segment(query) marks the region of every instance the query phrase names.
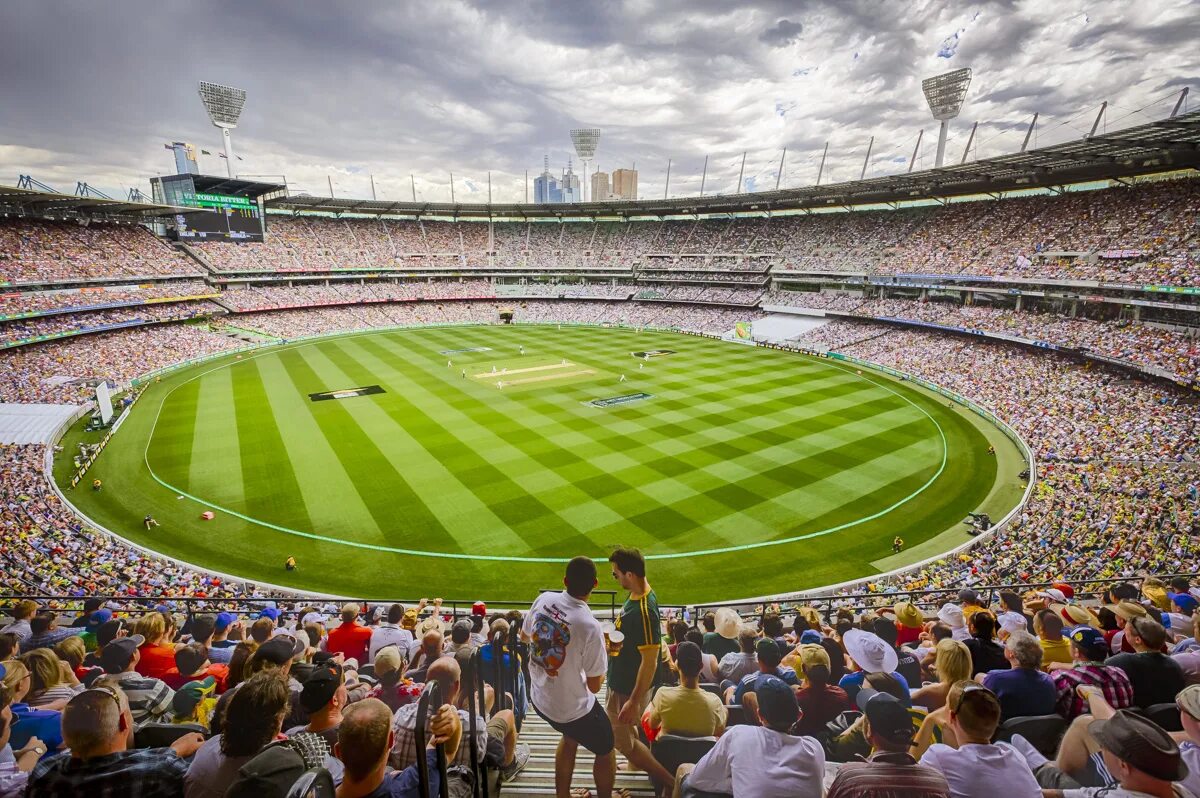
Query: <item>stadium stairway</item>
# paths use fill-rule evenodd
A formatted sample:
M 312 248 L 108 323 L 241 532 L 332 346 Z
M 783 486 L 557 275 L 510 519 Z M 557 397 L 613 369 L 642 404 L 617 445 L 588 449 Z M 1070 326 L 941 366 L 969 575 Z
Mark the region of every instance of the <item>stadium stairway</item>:
M 531 709 L 525 719 L 518 739 L 530 746 L 531 755 L 526 767 L 512 780 L 502 785 L 501 796 L 510 796 L 529 797 L 554 795 L 554 761 L 556 748 L 561 736 Z M 614 793 L 623 788 L 636 798 L 652 798 L 654 790 L 646 774 L 641 772 L 631 772 L 618 769 Z M 580 748 L 577 758 L 572 783 L 573 788 L 583 787 L 591 790 L 593 796 L 597 795 L 592 775 L 593 756 L 586 749 Z M 598 701 L 604 702 L 606 694 L 605 687 L 597 697 Z M 618 762 L 623 765 L 625 760 L 618 755 Z

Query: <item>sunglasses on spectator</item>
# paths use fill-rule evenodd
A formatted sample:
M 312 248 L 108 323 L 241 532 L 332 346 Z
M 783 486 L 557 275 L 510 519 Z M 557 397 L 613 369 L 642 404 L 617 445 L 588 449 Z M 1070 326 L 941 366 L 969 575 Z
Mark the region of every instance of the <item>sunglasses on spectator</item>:
M 968 695 L 972 693 L 977 693 L 993 695 L 991 691 L 982 685 L 975 683 L 970 683 L 964 687 L 959 695 L 957 700 L 952 708 L 955 713 L 959 712 Z

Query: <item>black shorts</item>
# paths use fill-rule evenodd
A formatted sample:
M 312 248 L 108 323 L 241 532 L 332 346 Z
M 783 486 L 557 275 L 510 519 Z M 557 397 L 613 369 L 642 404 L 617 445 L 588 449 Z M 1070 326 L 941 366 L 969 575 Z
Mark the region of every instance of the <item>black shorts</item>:
M 588 713 L 573 721 L 566 723 L 559 723 L 547 717 L 534 705 L 534 709 L 552 728 L 581 745 L 596 756 L 605 756 L 614 750 L 614 737 L 612 727 L 608 717 L 600 703 L 597 699 Z

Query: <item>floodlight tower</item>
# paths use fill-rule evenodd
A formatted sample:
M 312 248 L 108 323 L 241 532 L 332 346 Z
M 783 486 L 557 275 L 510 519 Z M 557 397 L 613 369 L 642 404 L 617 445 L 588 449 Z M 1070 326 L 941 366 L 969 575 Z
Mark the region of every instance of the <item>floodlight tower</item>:
M 212 124 L 222 130 L 228 177 L 233 178 L 233 161 L 234 157 L 231 145 L 231 130 L 236 127 L 245 103 L 246 95 L 245 90 L 202 81 L 199 84 L 199 94 Z
M 595 153 L 601 133 L 600 129 L 592 128 L 588 129 L 577 129 L 570 131 L 570 136 L 577 155 L 584 164 L 584 172 L 581 190 L 581 194 L 590 190 L 588 186 L 588 165 Z
M 922 80 L 922 88 L 934 118 L 940 121 L 939 134 L 935 167 L 942 167 L 949 121 L 958 115 L 971 80 L 972 73 L 970 68 L 961 68 L 944 74 Z

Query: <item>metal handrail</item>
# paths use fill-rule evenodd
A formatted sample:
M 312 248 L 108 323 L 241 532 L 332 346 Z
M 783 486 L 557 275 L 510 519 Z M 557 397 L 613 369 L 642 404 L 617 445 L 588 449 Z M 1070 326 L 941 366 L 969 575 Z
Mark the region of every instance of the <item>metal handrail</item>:
M 440 687 L 436 681 L 429 681 L 425 685 L 418 702 L 415 731 L 416 761 L 421 796 L 429 796 L 429 775 L 425 752 L 426 748 L 426 727 L 429 717 L 430 704 L 436 712 L 441 705 Z M 444 744 L 440 743 L 435 746 L 437 767 L 439 774 L 439 798 L 448 798 L 448 772 Z

